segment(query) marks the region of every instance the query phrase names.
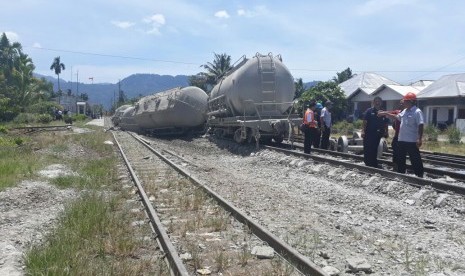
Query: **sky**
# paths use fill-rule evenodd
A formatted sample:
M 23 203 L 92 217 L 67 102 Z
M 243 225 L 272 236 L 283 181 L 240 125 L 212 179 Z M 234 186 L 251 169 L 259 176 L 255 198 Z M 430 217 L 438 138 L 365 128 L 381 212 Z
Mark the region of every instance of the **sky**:
M 233 63 L 240 61 L 242 57 L 251 58 L 257 53 L 279 55 L 295 79 L 301 78 L 305 82 L 330 80 L 345 69 L 350 68 L 355 75 L 364 72 L 375 72 L 401 84 L 408 84 L 420 80 L 435 80 L 444 75 L 460 73 L 465 73 L 465 0 L 292 0 L 288 1 L 278 0 L 113 0 L 0 0 L 0 33 L 5 32 L 11 42 L 20 42 L 24 53 L 29 55 L 36 67 L 35 73 L 56 77 L 50 67 L 55 57 L 59 56 L 65 68 L 59 79 L 91 83 L 116 83 L 132 74 L 143 73 L 166 75 L 193 75 L 203 71 L 201 65 L 214 61 L 214 53 L 230 55 Z

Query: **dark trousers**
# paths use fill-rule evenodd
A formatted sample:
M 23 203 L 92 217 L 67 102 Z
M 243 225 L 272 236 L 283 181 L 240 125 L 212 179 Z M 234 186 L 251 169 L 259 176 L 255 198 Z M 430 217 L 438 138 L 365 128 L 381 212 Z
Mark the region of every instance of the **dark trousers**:
M 312 137 L 312 142 L 313 148 L 319 148 L 320 146 L 321 133 L 320 129 L 316 129 L 314 137 Z
M 398 136 L 394 136 L 391 144 L 393 153 L 392 154 L 392 160 L 395 172 L 396 171 L 398 170 Z
M 398 173 L 406 173 L 406 157 L 408 153 L 415 175 L 419 177 L 423 177 L 424 171 L 423 165 L 419 149 L 415 142 L 410 142 L 398 141 Z
M 327 150 L 329 146 L 329 139 L 331 131 L 331 129 L 327 127 L 325 127 L 322 134 L 321 143 L 321 148 Z
M 311 128 L 307 127 L 305 130 L 304 147 L 304 153 L 309 154 L 311 153 L 311 149 L 313 140 L 313 138 L 316 134 L 316 128 Z
M 363 141 L 364 151 L 364 162 L 366 166 L 378 168 L 378 162 L 377 158 L 378 148 L 380 141 L 381 137 L 378 135 L 366 135 Z

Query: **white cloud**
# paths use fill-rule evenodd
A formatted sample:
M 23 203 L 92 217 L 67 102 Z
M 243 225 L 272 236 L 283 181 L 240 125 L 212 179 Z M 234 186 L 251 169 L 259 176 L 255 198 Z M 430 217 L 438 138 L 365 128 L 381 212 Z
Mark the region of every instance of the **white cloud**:
M 228 18 L 230 17 L 228 13 L 226 12 L 228 11 L 222 10 L 221 11 L 217 11 L 214 15 L 215 17 L 222 18 Z
M 127 21 L 111 21 L 112 24 L 122 29 L 126 29 L 131 27 L 135 25 L 135 23 Z
M 41 44 L 37 42 L 33 43 L 33 46 L 31 47 L 38 48 L 42 48 Z
M 238 16 L 242 16 L 250 18 L 262 15 L 268 14 L 269 12 L 266 6 L 260 5 L 262 6 L 257 6 L 252 9 L 253 10 L 239 9 L 237 10 L 237 14 Z
M 150 30 L 146 31 L 147 34 L 152 34 L 159 35 L 161 34 L 160 29 L 166 22 L 165 18 L 163 14 L 154 14 L 154 15 L 144 18 L 142 21 L 152 26 L 151 27 Z
M 159 26 L 164 25 L 166 21 L 164 15 L 160 14 L 155 14 L 151 16 L 144 19 L 144 22 L 147 23 L 151 24 L 155 24 Z

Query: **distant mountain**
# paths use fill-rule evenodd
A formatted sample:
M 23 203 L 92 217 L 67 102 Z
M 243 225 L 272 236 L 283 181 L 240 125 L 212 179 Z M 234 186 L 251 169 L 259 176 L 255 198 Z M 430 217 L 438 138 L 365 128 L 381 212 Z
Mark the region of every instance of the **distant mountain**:
M 315 86 L 321 81 L 313 81 L 304 83 L 303 82 L 304 88 L 306 90 L 313 87 L 314 86 Z
M 79 94 L 86 93 L 89 97 L 89 102 L 92 104 L 102 104 L 106 109 L 110 109 L 115 98 L 118 97 L 118 92 L 120 88 L 122 90 L 127 98 L 131 98 L 149 95 L 177 87 L 184 87 L 189 85 L 188 80 L 189 76 L 183 75 L 174 76 L 153 74 L 133 74 L 126 78 L 115 84 L 107 83 L 85 84 L 80 82 L 70 82 L 60 79 L 60 88 L 65 93 L 70 89 L 72 94 Z M 35 74 L 36 77 L 40 78 L 44 78 L 49 81 L 54 85 L 54 91 L 58 90 L 57 78 Z
M 69 89 L 73 95 L 85 93 L 89 96 L 89 102 L 92 104 L 102 104 L 105 109 L 110 109 L 113 103 L 118 96 L 119 88 L 123 91 L 126 97 L 130 99 L 136 97 L 149 95 L 177 87 L 185 87 L 189 85 L 188 80 L 189 76 L 185 75 L 169 76 L 171 75 L 145 74 L 134 74 L 125 78 L 118 83 L 99 83 L 89 84 L 65 81 L 60 78 L 60 87 L 65 94 Z M 57 78 L 35 74 L 36 78 L 44 78 L 52 83 L 56 92 L 58 89 Z M 307 89 L 316 85 L 320 81 L 314 81 L 310 82 L 304 83 L 304 88 Z

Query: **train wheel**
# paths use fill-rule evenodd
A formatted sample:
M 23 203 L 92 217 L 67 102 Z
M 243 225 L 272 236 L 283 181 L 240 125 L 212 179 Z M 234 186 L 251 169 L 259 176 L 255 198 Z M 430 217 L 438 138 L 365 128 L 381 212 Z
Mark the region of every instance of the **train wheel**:
M 340 152 L 347 153 L 348 151 L 348 140 L 346 136 L 340 136 L 337 142 L 337 151 Z
M 264 138 L 263 135 L 260 139 L 260 142 L 263 144 L 270 144 L 272 140 L 272 137 L 265 136 Z
M 241 136 L 241 130 L 242 132 L 241 128 L 238 128 L 234 133 L 234 141 L 240 144 L 244 143 L 247 140 L 245 139 Z
M 220 138 L 224 136 L 224 132 L 223 129 L 216 128 L 218 129 L 214 129 L 214 134 L 215 136 Z
M 273 139 L 276 143 L 282 143 L 284 139 L 282 136 L 274 136 Z
M 252 143 L 256 141 L 255 135 L 253 130 L 251 128 L 247 128 L 247 143 Z

